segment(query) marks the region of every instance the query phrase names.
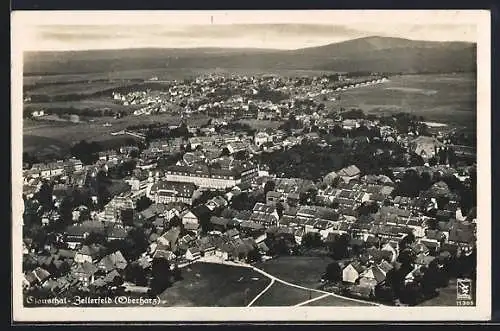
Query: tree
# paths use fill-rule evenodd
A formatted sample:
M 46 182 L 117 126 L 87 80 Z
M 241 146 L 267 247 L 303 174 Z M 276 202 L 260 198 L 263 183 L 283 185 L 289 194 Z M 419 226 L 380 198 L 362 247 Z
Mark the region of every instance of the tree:
M 45 210 L 51 210 L 53 206 L 53 186 L 47 181 L 43 181 L 43 182 L 36 196 L 37 199 Z
M 411 249 L 405 249 L 400 252 L 397 260 L 403 265 L 407 266 L 408 265 L 413 265 L 415 261 L 416 257 L 414 253 Z
M 435 263 L 431 263 L 428 268 L 424 269 L 424 274 L 421 281 L 422 293 L 425 297 L 430 297 L 434 296 L 439 285 L 440 277 L 439 271 Z
M 157 295 L 161 293 L 172 284 L 172 273 L 169 262 L 165 259 L 161 258 L 160 259 L 156 258 L 158 259 L 153 259 L 152 263 L 151 276 L 152 276 L 151 283 L 151 289 L 152 295 Z
M 181 218 L 176 215 L 175 215 L 170 219 L 169 223 L 171 227 L 178 227 L 182 225 L 182 221 Z
M 302 245 L 306 248 L 317 248 L 322 246 L 323 244 L 320 234 L 315 232 L 310 232 L 303 235 L 302 240 Z
M 134 228 L 128 232 L 128 236 L 126 240 L 128 247 L 129 245 L 129 250 L 125 252 L 121 252 L 130 256 L 126 260 L 135 260 L 148 248 L 149 244 L 147 236 L 145 234 L 143 229 L 139 228 Z
M 277 202 L 276 205 L 276 210 L 279 218 L 281 218 L 283 215 L 284 207 L 282 203 L 281 202 Z
M 71 155 L 82 161 L 83 164 L 88 165 L 92 164 L 96 162 L 98 158 L 98 154 L 102 149 L 99 144 L 95 142 L 89 143 L 83 140 L 71 147 Z
M 101 233 L 92 232 L 85 238 L 83 243 L 86 245 L 90 245 L 95 244 L 105 245 L 107 240 L 105 235 Z
M 326 271 L 324 275 L 324 278 L 329 281 L 336 282 L 342 280 L 342 270 L 338 262 L 332 262 L 327 266 Z
M 147 282 L 147 277 L 146 272 L 143 267 L 140 266 L 138 262 L 135 262 L 128 264 L 125 270 L 124 271 L 124 276 L 126 281 L 129 281 L 139 286 L 147 286 L 148 280 Z
M 264 186 L 264 193 L 266 196 L 269 191 L 274 191 L 276 185 L 274 181 L 270 180 L 269 181 L 268 180 Z
M 250 262 L 255 262 L 260 261 L 261 257 L 261 256 L 260 252 L 256 249 L 254 249 L 250 251 L 247 256 L 247 261 Z
M 401 250 L 403 250 L 415 242 L 415 234 L 414 236 L 413 232 L 410 232 L 402 239 L 399 245 Z
M 153 201 L 147 197 L 145 196 L 143 196 L 137 200 L 136 205 L 136 211 L 140 212 L 146 209 L 153 204 Z

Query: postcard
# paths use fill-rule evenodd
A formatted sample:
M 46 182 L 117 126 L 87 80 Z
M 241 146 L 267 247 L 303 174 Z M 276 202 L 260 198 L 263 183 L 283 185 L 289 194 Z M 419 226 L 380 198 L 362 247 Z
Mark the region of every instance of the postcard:
M 108 321 L 153 322 L 298 321 L 445 321 L 488 320 L 491 312 L 490 61 L 490 11 L 472 10 L 270 10 L 264 11 L 20 11 L 12 12 L 12 278 L 13 320 L 21 322 Z

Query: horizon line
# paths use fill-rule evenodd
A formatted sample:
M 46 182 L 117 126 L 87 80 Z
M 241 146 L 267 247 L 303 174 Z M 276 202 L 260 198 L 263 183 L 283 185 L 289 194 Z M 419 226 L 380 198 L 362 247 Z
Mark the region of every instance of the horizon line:
M 100 48 L 78 49 L 57 49 L 23 50 L 23 53 L 56 53 L 79 52 L 106 51 L 131 50 L 161 50 L 159 49 L 168 50 L 208 49 L 219 50 L 259 50 L 272 52 L 295 51 L 312 48 L 321 47 L 357 40 L 360 40 L 373 38 L 392 39 L 404 40 L 417 42 L 440 43 L 456 43 L 476 45 L 478 43 L 474 41 L 456 40 L 442 40 L 444 41 L 435 40 L 415 39 L 409 38 L 375 35 L 370 35 L 372 36 L 359 37 L 347 39 L 341 41 L 333 42 L 311 46 L 295 48 L 284 48 L 250 47 L 229 46 L 205 46 L 167 47 L 154 46 L 138 47 L 131 46 L 126 48 L 122 47 L 112 48 Z

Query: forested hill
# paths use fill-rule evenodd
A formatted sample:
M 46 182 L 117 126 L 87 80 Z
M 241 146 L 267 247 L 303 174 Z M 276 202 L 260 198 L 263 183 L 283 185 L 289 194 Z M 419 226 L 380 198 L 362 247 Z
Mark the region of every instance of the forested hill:
M 323 46 L 293 50 L 243 49 L 194 48 L 184 49 L 145 49 L 99 50 L 60 52 L 26 52 L 24 57 L 24 74 L 57 74 L 102 72 L 164 68 L 173 69 L 190 68 L 211 69 L 215 68 L 238 69 L 264 69 L 329 70 L 342 72 L 357 71 L 416 73 L 428 72 L 439 73 L 476 71 L 476 44 L 463 42 L 435 42 L 383 37 L 365 37 Z

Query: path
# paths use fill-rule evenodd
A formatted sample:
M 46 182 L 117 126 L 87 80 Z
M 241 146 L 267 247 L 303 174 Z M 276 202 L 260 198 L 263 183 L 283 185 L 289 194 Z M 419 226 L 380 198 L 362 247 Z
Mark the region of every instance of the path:
M 323 295 L 317 298 L 311 299 L 298 304 L 295 306 L 300 306 L 319 299 L 324 297 L 331 296 L 341 299 L 365 304 L 375 306 L 385 306 L 378 303 L 352 298 L 347 297 L 335 294 L 334 293 L 312 288 L 305 287 L 300 285 L 294 284 L 278 278 L 252 265 L 246 263 L 233 261 L 223 261 L 217 258 L 212 258 L 206 259 L 201 259 L 198 261 L 202 262 L 222 264 L 241 267 L 250 268 L 259 273 L 267 277 L 273 281 L 292 287 L 308 291 L 314 291 L 312 292 L 322 293 Z M 253 299 L 249 305 L 252 304 L 272 286 L 273 282 L 272 282 Z
M 268 286 L 261 291 L 247 306 L 248 307 L 249 307 L 255 302 L 266 292 L 267 292 L 275 282 L 274 278 L 273 280 L 272 278 Z
M 331 295 L 332 294 L 324 294 L 318 297 L 307 300 L 298 304 L 294 305 L 294 307 L 302 306 L 315 301 L 322 299 Z

